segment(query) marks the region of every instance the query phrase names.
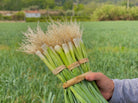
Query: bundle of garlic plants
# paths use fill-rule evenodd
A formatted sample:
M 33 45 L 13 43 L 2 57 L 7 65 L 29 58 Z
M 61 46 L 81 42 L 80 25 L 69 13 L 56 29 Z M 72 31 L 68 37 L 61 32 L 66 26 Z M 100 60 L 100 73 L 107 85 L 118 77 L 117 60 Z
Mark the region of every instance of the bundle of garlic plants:
M 80 25 L 79 23 L 70 21 L 71 22 L 55 22 L 49 23 L 48 28 L 47 26 L 47 30 L 45 33 L 38 25 L 35 31 L 30 28 L 28 30 L 24 35 L 23 42 L 22 42 L 20 50 L 29 54 L 35 54 L 40 57 L 40 58 L 52 72 L 52 73 L 60 79 L 62 83 L 64 83 L 63 87 L 64 89 L 64 95 L 65 103 L 107 103 L 107 102 L 103 97 L 100 92 L 94 81 L 93 82 L 89 82 L 85 80 L 84 79 L 84 75 L 82 74 L 85 74 L 90 71 L 90 68 L 86 51 L 85 46 L 82 40 L 82 30 L 80 29 Z M 81 75 L 80 78 L 77 76 Z

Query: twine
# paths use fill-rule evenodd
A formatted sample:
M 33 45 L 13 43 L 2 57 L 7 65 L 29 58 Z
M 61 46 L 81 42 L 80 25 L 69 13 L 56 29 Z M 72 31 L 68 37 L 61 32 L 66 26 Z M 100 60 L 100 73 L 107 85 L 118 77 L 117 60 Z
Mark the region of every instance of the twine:
M 84 59 L 80 59 L 78 62 L 81 64 L 88 62 L 89 62 L 89 59 L 87 58 L 82 58 Z
M 64 65 L 62 65 L 58 67 L 51 72 L 55 75 L 56 75 L 66 68 L 66 66 Z
M 79 62 L 77 61 L 73 63 L 66 67 L 70 70 L 70 71 L 76 67 L 80 66 Z
M 85 76 L 89 73 L 91 73 L 91 71 L 89 72 L 87 72 L 73 78 L 64 83 L 63 86 L 64 89 L 76 84 L 80 82 L 85 79 Z

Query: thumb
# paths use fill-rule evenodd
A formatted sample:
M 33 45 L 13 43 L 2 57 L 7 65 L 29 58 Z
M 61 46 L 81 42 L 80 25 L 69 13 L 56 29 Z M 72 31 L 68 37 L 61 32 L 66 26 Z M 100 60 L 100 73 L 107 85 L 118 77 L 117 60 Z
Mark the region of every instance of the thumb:
M 96 73 L 92 72 L 88 74 L 85 76 L 86 81 L 87 80 L 90 81 L 99 80 L 100 74 L 101 73 Z

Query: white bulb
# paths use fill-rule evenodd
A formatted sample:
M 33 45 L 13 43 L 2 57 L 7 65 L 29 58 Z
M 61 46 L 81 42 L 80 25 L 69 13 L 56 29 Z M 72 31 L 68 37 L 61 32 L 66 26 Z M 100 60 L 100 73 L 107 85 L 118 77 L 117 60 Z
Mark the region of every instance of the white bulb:
M 62 46 L 64 50 L 65 53 L 69 52 L 69 48 L 68 48 L 67 44 L 62 44 Z
M 73 50 L 73 47 L 72 42 L 68 42 L 70 50 Z
M 45 44 L 44 43 L 41 47 L 44 51 L 47 50 L 47 45 Z
M 58 45 L 57 45 L 53 48 L 57 51 L 58 51 L 62 48 Z
M 36 51 L 36 55 L 40 57 L 41 59 L 45 59 L 45 58 L 40 51 Z

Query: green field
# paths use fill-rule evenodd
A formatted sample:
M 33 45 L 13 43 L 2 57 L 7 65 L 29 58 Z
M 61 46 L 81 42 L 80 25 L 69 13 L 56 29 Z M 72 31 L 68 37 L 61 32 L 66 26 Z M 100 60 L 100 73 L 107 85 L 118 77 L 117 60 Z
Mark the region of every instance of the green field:
M 48 97 L 52 97 L 51 95 L 56 95 L 53 96 L 54 103 L 63 103 L 64 99 L 63 98 L 63 91 L 61 88 L 62 85 L 58 79 L 54 76 L 49 71 L 45 65 L 38 57 L 34 55 L 30 55 L 17 51 L 22 38 L 23 37 L 22 32 L 26 31 L 28 26 L 35 28 L 37 25 L 37 23 L 0 23 L 0 103 L 50 103 Z M 138 21 L 119 21 L 113 22 L 107 21 L 109 22 L 82 22 L 81 24 L 84 31 L 83 39 L 85 44 L 86 44 L 87 50 L 89 57 L 92 71 L 97 72 L 102 72 L 109 77 L 113 79 L 116 78 L 120 79 L 129 78 L 134 78 L 138 77 Z M 41 27 L 46 30 L 47 23 L 40 23 Z

